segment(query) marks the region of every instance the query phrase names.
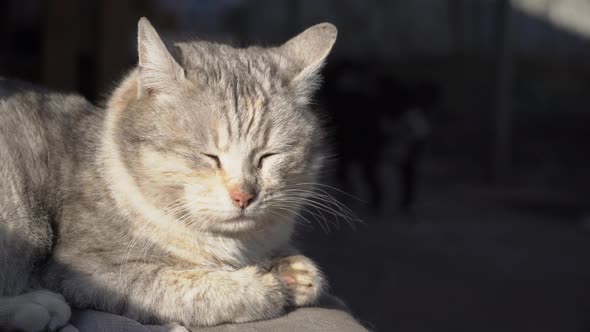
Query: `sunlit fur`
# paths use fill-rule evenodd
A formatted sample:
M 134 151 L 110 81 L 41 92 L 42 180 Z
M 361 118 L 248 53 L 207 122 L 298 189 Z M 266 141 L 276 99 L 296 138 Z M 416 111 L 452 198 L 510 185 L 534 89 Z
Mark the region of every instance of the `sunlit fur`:
M 277 66 L 258 49 L 240 50 L 206 44 L 207 52 L 202 54 L 195 53 L 198 45 L 180 44 L 186 76 L 186 82 L 179 82 L 174 96 L 144 98 L 128 105 L 114 119 L 112 139 L 120 148 L 119 158 L 136 184 L 141 195 L 152 205 L 186 224 L 204 231 L 219 232 L 243 232 L 270 222 L 291 222 L 291 213 L 277 206 L 276 199 L 287 189 L 299 184 L 315 182 L 317 173 L 322 163 L 322 132 L 315 114 L 304 104 L 296 104 L 286 78 L 284 83 L 268 82 L 277 79 Z M 252 205 L 243 211 L 232 203 L 228 191 L 233 186 L 241 186 L 258 193 Z M 204 56 L 217 61 L 211 65 L 211 73 L 207 68 L 197 69 Z M 221 168 L 205 154 L 219 156 Z M 274 154 L 261 161 L 261 157 L 270 153 Z M 214 54 L 220 49 L 224 51 L 223 55 Z
M 344 215 L 341 206 L 317 188 L 317 177 L 325 157 L 323 133 L 318 115 L 308 106 L 319 81 L 319 71 L 336 38 L 336 28 L 330 24 L 317 24 L 278 47 L 237 49 L 230 46 L 199 41 L 174 44 L 166 47 L 150 23 L 142 18 L 138 28 L 138 65 L 120 82 L 102 110 L 79 98 L 41 91 L 15 94 L 0 104 L 0 151 L 9 158 L 0 160 L 0 172 L 6 180 L 0 186 L 0 262 L 11 262 L 22 256 L 18 270 L 1 266 L 0 291 L 0 327 L 18 327 L 27 322 L 10 319 L 40 293 L 46 304 L 32 305 L 45 315 L 39 326 L 56 328 L 70 316 L 62 296 L 45 292 L 8 298 L 41 287 L 63 295 L 70 305 L 125 315 L 144 323 L 178 322 L 190 327 L 259 320 L 279 316 L 288 307 L 315 304 L 326 285 L 318 267 L 289 244 L 295 223 L 304 208 Z M 229 193 L 238 188 L 257 194 L 252 203 L 243 209 L 233 203 Z

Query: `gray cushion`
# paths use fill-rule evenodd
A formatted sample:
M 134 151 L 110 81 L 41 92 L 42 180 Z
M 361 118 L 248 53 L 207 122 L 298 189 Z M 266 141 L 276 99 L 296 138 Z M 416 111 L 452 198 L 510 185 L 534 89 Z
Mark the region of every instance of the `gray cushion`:
M 341 301 L 336 298 L 332 298 L 324 301 L 321 307 L 307 308 L 299 308 L 277 319 L 241 324 L 228 324 L 203 328 L 192 328 L 191 331 L 200 332 L 259 331 L 257 332 L 284 331 L 351 332 L 362 332 L 367 330 L 358 323 L 346 310 Z M 181 332 L 186 330 L 178 325 L 172 324 L 163 326 L 143 325 L 129 318 L 92 310 L 75 310 L 70 324 L 59 331 L 62 332 Z

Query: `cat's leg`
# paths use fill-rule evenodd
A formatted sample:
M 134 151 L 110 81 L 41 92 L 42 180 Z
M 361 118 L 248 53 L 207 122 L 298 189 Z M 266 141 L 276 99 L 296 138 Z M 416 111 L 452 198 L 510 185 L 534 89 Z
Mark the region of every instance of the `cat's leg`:
M 69 321 L 71 314 L 70 308 L 61 295 L 45 290 L 38 290 L 16 296 L 10 297 L 0 297 L 0 330 L 5 331 L 14 331 L 35 332 L 48 330 L 53 331 L 60 327 L 63 327 Z
M 179 321 L 186 326 L 216 325 L 227 322 L 246 322 L 278 317 L 289 303 L 291 297 L 289 290 L 276 274 L 264 271 L 255 266 L 251 266 L 234 271 L 205 271 L 199 270 L 179 271 L 169 270 L 162 273 L 152 284 L 153 290 L 159 292 L 158 297 L 149 299 L 158 303 L 163 300 L 168 300 L 167 304 L 152 308 L 169 321 Z M 144 287 L 138 284 L 139 288 L 130 296 L 132 300 L 142 301 L 141 297 L 145 296 Z
M 58 287 L 72 305 L 79 307 L 93 306 L 97 309 L 113 313 L 118 313 L 143 323 L 156 324 L 175 322 L 187 327 L 217 325 L 223 323 L 239 323 L 274 318 L 282 314 L 285 308 L 290 305 L 291 293 L 289 288 L 274 271 L 270 272 L 256 266 L 250 266 L 236 270 L 204 269 L 166 267 L 144 263 L 127 265 L 122 273 L 105 267 L 95 269 L 93 274 L 70 274 L 62 276 Z
M 401 176 L 401 196 L 402 194 L 401 207 L 410 213 L 415 204 L 418 186 L 418 172 L 422 155 L 422 148 L 423 146 L 421 141 L 412 141 L 408 149 L 407 154 L 402 161 L 400 166 Z
M 274 263 L 274 268 L 280 277 L 289 287 L 292 291 L 293 295 L 293 301 L 296 306 L 306 306 L 316 304 L 322 294 L 326 285 L 325 278 L 315 263 L 308 258 L 302 255 L 289 255 L 277 259 Z
M 36 269 L 46 258 L 50 253 L 52 244 L 52 232 L 47 217 L 31 217 L 33 209 L 31 203 L 27 203 L 24 187 L 19 180 L 17 169 L 10 169 L 11 164 L 4 163 L 1 170 L 12 176 L 3 176 L 3 181 L 0 181 L 0 331 L 42 331 L 48 329 L 56 329 L 65 325 L 70 317 L 70 309 L 62 296 L 45 290 L 29 291 L 39 288 Z

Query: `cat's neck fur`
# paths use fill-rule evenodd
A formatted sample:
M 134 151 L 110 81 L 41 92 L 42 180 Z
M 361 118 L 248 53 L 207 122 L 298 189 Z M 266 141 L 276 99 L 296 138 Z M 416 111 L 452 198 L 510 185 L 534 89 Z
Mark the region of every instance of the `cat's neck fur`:
M 238 234 L 230 236 L 192 231 L 149 203 L 140 192 L 133 178 L 129 173 L 121 160 L 120 151 L 114 139 L 114 132 L 121 115 L 138 96 L 138 69 L 131 71 L 114 92 L 107 104 L 107 111 L 102 138 L 99 151 L 99 158 L 103 167 L 102 172 L 110 194 L 120 213 L 128 224 L 130 234 L 135 237 L 140 237 L 151 242 L 179 258 L 197 264 L 220 263 L 235 266 L 245 265 L 253 262 L 262 261 L 272 252 L 286 245 L 289 241 L 293 226 L 285 223 L 274 223 L 266 228 L 242 234 Z

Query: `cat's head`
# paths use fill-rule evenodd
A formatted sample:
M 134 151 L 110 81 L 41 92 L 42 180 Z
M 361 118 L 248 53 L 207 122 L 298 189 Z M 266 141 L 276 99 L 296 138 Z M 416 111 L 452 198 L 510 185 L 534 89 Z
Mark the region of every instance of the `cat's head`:
M 139 21 L 138 42 L 139 64 L 137 72 L 137 92 L 117 118 L 113 133 L 120 159 L 145 202 L 167 215 L 176 217 L 176 221 L 204 230 L 218 232 L 234 232 L 245 231 L 274 222 L 287 222 L 295 216 L 309 195 L 325 157 L 323 147 L 323 134 L 318 117 L 307 105 L 319 82 L 319 70 L 335 42 L 337 31 L 333 25 L 326 23 L 313 26 L 280 46 L 267 48 L 254 47 L 239 49 L 225 45 L 198 41 L 178 43 L 168 49 L 146 18 Z

